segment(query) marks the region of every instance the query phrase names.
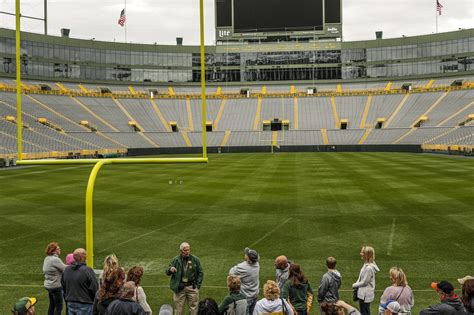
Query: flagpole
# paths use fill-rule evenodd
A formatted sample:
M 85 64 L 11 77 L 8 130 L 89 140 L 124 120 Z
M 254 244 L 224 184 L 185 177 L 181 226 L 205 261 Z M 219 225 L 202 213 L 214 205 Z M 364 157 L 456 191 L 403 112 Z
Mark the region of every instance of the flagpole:
M 436 1 L 435 5 L 435 9 L 436 25 L 436 33 L 438 33 L 438 0 L 434 0 Z
M 125 22 L 125 26 L 124 24 L 125 30 L 124 28 L 125 34 L 125 43 L 127 43 L 127 24 L 129 24 Z M 125 15 L 127 15 L 128 14 L 126 4 L 126 0 L 124 0 Z

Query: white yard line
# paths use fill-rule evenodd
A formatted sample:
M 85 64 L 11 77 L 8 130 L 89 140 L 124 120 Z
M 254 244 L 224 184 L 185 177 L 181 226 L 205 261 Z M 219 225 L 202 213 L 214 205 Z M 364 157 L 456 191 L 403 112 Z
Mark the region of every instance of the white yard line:
M 97 252 L 99 253 L 102 253 L 111 249 L 136 240 L 154 233 L 158 231 L 175 225 L 182 224 L 182 221 L 179 221 L 159 228 L 143 234 L 137 236 L 129 239 L 125 241 L 118 243 L 114 244 L 114 245 L 104 249 L 103 249 Z
M 10 288 L 14 287 L 23 288 L 41 288 L 45 287 L 41 284 L 0 284 L 0 288 Z M 167 285 L 144 285 L 141 287 L 146 288 L 169 288 L 169 286 Z M 201 288 L 222 289 L 228 290 L 228 286 L 215 286 L 209 285 L 207 286 L 202 286 Z M 412 289 L 412 291 L 417 292 L 433 292 L 433 289 L 422 289 L 420 290 Z M 341 290 L 340 288 L 339 292 L 351 292 L 354 290 L 350 289 L 347 289 Z M 378 292 L 382 292 L 385 290 L 379 289 L 381 290 L 374 290 Z
M 396 218 L 393 218 L 391 229 L 391 234 L 390 232 L 388 247 L 387 251 L 387 255 L 390 256 L 393 248 L 393 243 L 395 232 L 396 222 Z
M 272 230 L 268 232 L 263 236 L 248 246 L 248 247 L 252 248 L 253 247 L 272 234 L 283 226 L 291 220 L 293 218 L 289 217 L 291 218 L 287 218 L 287 219 Z

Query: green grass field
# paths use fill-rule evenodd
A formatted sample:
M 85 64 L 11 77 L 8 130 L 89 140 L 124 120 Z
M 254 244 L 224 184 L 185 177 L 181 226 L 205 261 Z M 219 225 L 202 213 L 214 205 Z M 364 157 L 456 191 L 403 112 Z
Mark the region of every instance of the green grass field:
M 362 263 L 359 257 L 360 245 L 369 244 L 376 248 L 376 260 L 381 270 L 377 275 L 377 301 L 383 289 L 389 285 L 388 271 L 393 265 L 405 269 L 411 287 L 415 290 L 415 314 L 423 307 L 437 301 L 437 295 L 429 289 L 430 281 L 448 280 L 454 282 L 465 274 L 474 274 L 474 211 L 474 159 L 430 155 L 387 153 L 281 153 L 277 154 L 233 154 L 211 155 L 209 165 L 114 165 L 104 167 L 98 178 L 95 195 L 95 264 L 98 269 L 106 254 L 115 253 L 125 268 L 138 264 L 146 267 L 143 282 L 151 307 L 155 310 L 162 304 L 171 302 L 171 292 L 164 271 L 171 258 L 178 253 L 178 246 L 183 241 L 189 241 L 193 254 L 200 256 L 205 274 L 201 297 L 211 296 L 219 301 L 226 295 L 225 281 L 228 270 L 243 259 L 243 247 L 250 246 L 259 251 L 261 258 L 261 283 L 274 278 L 273 260 L 282 253 L 301 264 L 313 287 L 317 289 L 320 278 L 325 271 L 325 258 L 331 254 L 338 259 L 338 268 L 343 275 L 342 298 L 350 302 L 350 285 L 356 280 Z M 42 283 L 42 264 L 46 243 L 58 240 L 63 250 L 62 259 L 75 248 L 85 246 L 84 203 L 85 189 L 91 166 L 57 166 L 0 170 L 0 314 L 8 314 L 12 303 L 21 296 L 35 296 L 39 297 L 38 314 L 46 314 L 48 301 Z M 378 302 L 373 302 L 372 308 L 375 313 Z

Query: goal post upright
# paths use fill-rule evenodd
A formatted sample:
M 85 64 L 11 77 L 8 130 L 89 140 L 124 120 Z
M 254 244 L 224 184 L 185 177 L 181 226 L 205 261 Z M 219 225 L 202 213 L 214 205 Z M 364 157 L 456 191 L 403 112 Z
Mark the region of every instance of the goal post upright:
M 21 115 L 22 111 L 21 102 L 21 62 L 20 57 L 21 53 L 20 30 L 20 0 L 16 0 L 16 82 L 17 99 L 18 149 L 18 158 L 17 165 L 76 165 L 93 164 L 94 166 L 89 177 L 86 191 L 85 204 L 85 221 L 86 228 L 85 232 L 87 257 L 87 265 L 92 268 L 94 267 L 94 246 L 93 223 L 93 196 L 96 179 L 100 170 L 104 165 L 115 164 L 171 164 L 194 163 L 208 163 L 207 150 L 206 117 L 206 93 L 205 70 L 204 26 L 203 0 L 200 0 L 200 10 L 201 54 L 201 68 L 202 110 L 202 157 L 186 158 L 141 158 L 129 159 L 125 158 L 109 159 L 75 159 L 71 160 L 65 159 L 56 159 L 34 160 L 22 159 L 23 154 L 22 149 L 22 119 Z
M 21 19 L 20 10 L 20 0 L 15 0 L 15 16 L 16 28 L 15 32 L 16 36 L 16 79 L 17 113 L 17 155 L 18 153 L 17 159 L 21 162 L 23 153 L 22 146 L 22 116 L 21 79 L 21 62 L 20 58 L 21 50 L 20 24 L 20 17 Z
M 201 90 L 202 108 L 201 112 L 202 116 L 202 122 L 201 120 L 202 128 L 202 152 L 203 158 L 207 158 L 207 141 L 206 118 L 206 87 L 205 64 L 205 57 L 204 34 L 204 17 L 203 0 L 199 0 L 200 20 L 200 50 L 201 72 Z

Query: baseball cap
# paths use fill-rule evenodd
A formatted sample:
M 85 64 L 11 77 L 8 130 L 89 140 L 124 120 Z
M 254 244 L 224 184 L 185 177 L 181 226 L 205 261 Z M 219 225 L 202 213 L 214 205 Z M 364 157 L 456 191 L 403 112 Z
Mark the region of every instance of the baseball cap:
M 465 281 L 469 280 L 473 280 L 474 278 L 473 276 L 468 276 L 470 275 L 466 276 L 462 278 L 458 279 L 458 282 L 462 285 L 463 285 Z
M 437 283 L 435 282 L 431 283 L 431 287 L 435 290 L 439 290 L 446 294 L 450 294 L 454 291 L 454 287 L 453 286 L 450 282 L 446 281 L 442 281 Z
M 13 309 L 12 311 L 19 315 L 26 314 L 27 310 L 36 304 L 37 303 L 37 299 L 33 297 L 25 297 L 20 299 L 14 304 Z
M 381 304 L 381 306 L 384 310 L 388 310 L 392 313 L 398 313 L 400 310 L 400 305 L 397 301 L 393 300 L 389 300 L 385 303 Z
M 257 251 L 253 249 L 251 249 L 247 247 L 247 248 L 244 249 L 244 254 L 253 262 L 257 262 L 259 258 Z

